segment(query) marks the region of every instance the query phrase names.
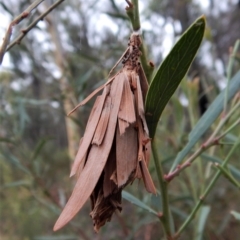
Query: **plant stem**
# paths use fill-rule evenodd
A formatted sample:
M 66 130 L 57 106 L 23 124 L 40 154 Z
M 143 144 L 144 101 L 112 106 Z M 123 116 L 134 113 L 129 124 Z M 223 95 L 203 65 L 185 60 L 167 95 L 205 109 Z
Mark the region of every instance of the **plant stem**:
M 210 142 L 207 143 L 209 144 L 204 144 L 193 153 L 184 163 L 176 167 L 176 169 L 170 173 L 165 176 L 164 179 L 169 182 L 175 177 L 183 170 L 188 167 L 191 166 L 192 162 L 199 156 L 200 156 L 203 151 L 204 153 L 204 151 L 212 146 L 217 144 L 218 142 L 218 140 Z
M 132 24 L 133 30 L 135 31 L 139 31 L 141 29 L 139 13 L 138 2 L 138 0 L 132 0 L 131 2 L 128 0 L 125 1 L 128 3 L 128 7 L 127 5 L 126 10 L 128 17 L 129 17 Z
M 168 197 L 168 183 L 164 180 L 163 169 L 162 171 L 162 166 L 158 157 L 157 148 L 154 140 L 152 143 L 152 148 L 153 156 L 157 174 L 160 187 L 162 204 L 162 211 L 163 215 L 160 217 L 167 239 L 172 239 L 171 234 L 170 213 Z
M 6 51 L 10 50 L 14 45 L 19 44 L 20 44 L 21 41 L 24 37 L 30 30 L 36 26 L 39 21 L 44 20 L 42 19 L 46 16 L 54 9 L 64 1 L 66 0 L 59 0 L 53 4 L 43 13 L 32 22 L 29 26 L 22 30 L 22 33 L 7 47 Z
M 128 0 L 125 1 L 129 4 L 128 5 L 126 8 L 126 12 L 131 22 L 133 29 L 133 31 L 139 31 L 140 34 L 141 32 L 141 26 L 139 12 L 138 4 L 138 0 L 132 0 L 131 2 Z M 142 38 L 142 44 L 140 48 L 140 49 L 142 53 L 140 57 L 141 63 L 145 73 L 148 82 L 150 82 L 152 74 L 154 69 L 154 65 L 152 62 L 147 60 L 147 56 L 146 49 Z
M 225 117 L 221 119 L 215 130 L 209 138 L 205 144 L 206 145 L 209 143 L 207 142 L 211 142 L 223 127 L 224 125 L 235 112 L 235 111 L 239 109 L 240 105 L 240 101 L 239 101 L 235 104 L 236 105 L 232 107 L 228 114 L 224 116 Z
M 200 197 L 198 202 L 186 220 L 182 225 L 177 232 L 174 237 L 174 239 L 177 239 L 180 235 L 183 230 L 187 227 L 192 220 L 198 210 L 201 206 L 204 200 L 220 176 L 221 174 L 221 170 L 218 170 L 217 173 L 216 173 L 201 197 Z M 231 156 L 238 147 L 240 144 L 240 137 L 239 139 L 232 148 L 222 164 L 221 165 L 222 168 L 224 168 L 227 164 Z
M 142 55 L 140 57 L 141 63 L 145 73 L 146 77 L 148 81 L 149 84 L 151 81 L 152 76 L 154 69 L 155 66 L 154 66 L 153 62 L 147 60 L 147 56 L 145 44 L 142 41 L 142 46 L 141 44 L 140 49 L 142 53 Z
M 223 167 L 220 165 L 218 164 L 220 163 L 215 163 L 215 165 L 228 180 L 240 190 L 240 183 L 234 178 L 233 177 L 228 170 Z
M 6 49 L 9 43 L 12 33 L 13 27 L 18 24 L 24 19 L 28 17 L 31 12 L 36 8 L 37 8 L 39 4 L 45 0 L 36 0 L 26 9 L 19 15 L 16 17 L 14 19 L 9 25 L 5 35 L 3 39 L 3 42 L 0 48 L 0 65 L 1 65 L 4 55 L 6 51 Z
M 239 109 L 240 105 L 240 101 L 238 101 L 235 105 L 224 118 L 222 118 L 215 130 L 205 143 L 201 145 L 201 147 L 196 150 L 183 164 L 177 166 L 173 171 L 169 173 L 164 177 L 166 181 L 170 181 L 175 177 L 183 170 L 191 165 L 192 162 L 196 160 L 196 158 L 204 152 L 204 151 L 212 146 L 217 145 L 219 144 L 219 140 L 222 138 L 230 131 L 239 124 L 240 120 L 240 119 L 239 119 L 227 129 L 224 133 L 217 137 L 215 137 L 219 132 L 222 128 L 226 122 L 235 112 L 235 111 Z

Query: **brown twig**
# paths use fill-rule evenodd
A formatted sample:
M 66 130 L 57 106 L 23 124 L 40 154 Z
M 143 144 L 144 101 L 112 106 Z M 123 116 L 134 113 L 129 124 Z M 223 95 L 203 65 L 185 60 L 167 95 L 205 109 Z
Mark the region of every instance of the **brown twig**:
M 9 25 L 5 35 L 3 39 L 3 42 L 1 47 L 0 48 L 0 63 L 1 65 L 5 52 L 7 51 L 6 49 L 9 43 L 12 33 L 13 27 L 18 24 L 24 19 L 28 17 L 31 12 L 42 2 L 45 0 L 36 0 L 26 9 L 12 21 Z
M 236 112 L 237 109 L 239 109 L 240 103 L 240 101 L 238 101 L 232 108 L 227 115 L 224 115 L 224 118 L 222 118 L 215 130 L 212 134 L 207 140 L 204 144 L 202 144 L 200 148 L 193 154 L 182 164 L 177 166 L 177 168 L 173 171 L 164 176 L 165 181 L 167 181 L 169 182 L 182 171 L 182 170 L 191 165 L 192 162 L 203 152 L 210 147 L 215 145 L 219 145 L 219 140 L 223 138 L 227 133 L 240 123 L 240 119 L 236 120 L 234 124 L 221 134 L 217 137 L 216 136 L 220 130 L 229 119 L 232 115 L 232 114 Z
M 220 138 L 218 137 L 209 142 L 208 140 L 206 143 L 202 144 L 200 148 L 193 154 L 182 164 L 177 166 L 175 170 L 164 176 L 164 179 L 168 182 L 169 182 L 175 177 L 183 170 L 191 165 L 194 160 L 203 152 L 207 149 L 211 147 L 212 146 L 217 145 L 219 144 L 219 140 Z
M 22 30 L 22 33 L 7 47 L 6 51 L 10 50 L 14 45 L 19 44 L 24 37 L 30 30 L 36 26 L 39 21 L 44 20 L 42 19 L 46 16 L 54 9 L 64 1 L 65 0 L 60 0 L 50 6 L 47 10 L 32 22 L 29 26 Z
M 31 24 L 21 31 L 21 34 L 6 48 L 5 52 L 11 49 L 14 45 L 19 44 L 20 44 L 21 41 L 24 37 L 30 30 L 36 26 L 39 21 L 44 20 L 42 19 L 46 16 L 54 9 L 64 1 L 66 0 L 59 0 L 53 4 L 42 14 L 31 23 Z

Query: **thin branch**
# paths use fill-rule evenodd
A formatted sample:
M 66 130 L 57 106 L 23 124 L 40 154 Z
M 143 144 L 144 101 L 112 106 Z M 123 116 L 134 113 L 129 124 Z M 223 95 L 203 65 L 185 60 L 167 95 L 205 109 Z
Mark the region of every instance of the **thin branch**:
M 24 29 L 23 29 L 21 34 L 7 47 L 6 51 L 10 50 L 14 45 L 19 44 L 20 44 L 21 41 L 24 37 L 30 30 L 36 26 L 39 21 L 44 20 L 42 19 L 46 16 L 54 9 L 64 1 L 66 0 L 60 0 L 50 6 L 46 11 L 37 18 L 28 26 Z
M 134 31 L 138 31 L 141 30 L 140 19 L 139 15 L 138 0 L 132 0 L 132 2 L 131 2 L 128 0 L 126 0 L 126 1 L 128 5 L 126 8 L 126 12 L 129 17 L 132 24 L 133 29 Z
M 215 163 L 214 165 L 220 170 L 223 176 L 224 176 L 234 185 L 240 190 L 240 183 L 231 175 L 229 171 L 220 165 L 219 163 Z
M 144 42 L 140 47 L 140 49 L 142 53 L 142 55 L 140 57 L 141 63 L 145 73 L 146 77 L 148 81 L 149 84 L 151 82 L 151 78 L 154 70 L 155 65 L 154 64 L 152 61 L 148 61 L 147 58 L 146 48 L 144 44 Z
M 170 218 L 170 211 L 168 197 L 168 184 L 164 177 L 161 163 L 160 162 L 157 151 L 157 148 L 154 140 L 153 139 L 152 145 L 152 149 L 154 162 L 158 179 L 160 187 L 161 194 L 162 214 L 159 214 L 159 218 L 163 226 L 167 239 L 171 240 L 172 238 Z
M 139 31 L 141 34 L 141 28 L 139 12 L 138 4 L 138 0 L 131 0 L 133 1 L 126 0 L 126 1 L 128 5 L 126 8 L 126 12 L 130 20 L 134 31 Z M 147 60 L 147 57 L 146 48 L 142 40 L 142 44 L 140 48 L 142 54 L 140 57 L 141 63 L 145 73 L 148 82 L 150 82 L 151 78 L 154 68 L 154 64 L 150 61 Z
M 199 199 L 193 210 L 174 236 L 174 239 L 178 239 L 180 235 L 186 227 L 190 224 L 196 213 L 203 203 L 205 199 L 218 179 L 222 173 L 221 174 L 221 170 L 218 170 L 216 174 L 214 176 L 206 189 L 203 194 Z M 221 165 L 223 168 L 228 165 L 227 164 L 230 158 L 235 151 L 239 146 L 240 142 L 240 139 L 239 139 L 232 148 L 222 164 Z
M 233 114 L 234 112 L 235 114 L 235 111 L 239 109 L 240 105 L 240 101 L 239 99 L 237 103 L 236 101 L 235 107 L 234 105 L 230 110 L 228 114 L 224 113 L 223 117 L 220 121 L 218 125 L 208 140 L 208 142 L 210 142 L 214 139 L 217 134 L 222 128 L 229 119 Z
M 182 171 L 186 168 L 190 166 L 195 159 L 204 152 L 204 151 L 212 146 L 216 145 L 220 145 L 219 140 L 222 138 L 235 127 L 239 124 L 240 120 L 239 118 L 231 127 L 227 129 L 227 130 L 217 137 L 215 137 L 216 135 L 224 125 L 237 109 L 239 109 L 240 105 L 240 101 L 238 101 L 235 105 L 223 119 L 221 119 L 221 120 L 213 133 L 205 143 L 201 145 L 201 147 L 194 153 L 182 164 L 177 166 L 177 168 L 173 171 L 164 176 L 164 179 L 169 182 L 175 177 Z
M 6 49 L 9 43 L 12 33 L 13 27 L 18 24 L 24 19 L 28 17 L 31 12 L 42 2 L 45 0 L 36 0 L 26 9 L 12 21 L 9 25 L 5 35 L 3 39 L 3 42 L 1 47 L 0 48 L 0 64 L 1 66 L 4 55 L 7 50 Z
M 218 139 L 216 139 L 211 142 L 209 142 L 206 146 L 206 143 L 202 144 L 200 148 L 193 154 L 182 164 L 177 166 L 175 170 L 164 176 L 164 179 L 169 182 L 181 172 L 186 168 L 190 166 L 191 166 L 192 162 L 207 149 L 211 147 L 212 146 L 217 145 L 219 144 Z

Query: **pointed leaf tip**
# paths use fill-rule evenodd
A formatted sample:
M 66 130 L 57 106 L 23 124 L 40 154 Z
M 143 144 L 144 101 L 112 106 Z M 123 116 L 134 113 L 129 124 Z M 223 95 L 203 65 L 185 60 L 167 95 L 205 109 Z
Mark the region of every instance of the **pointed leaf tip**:
M 147 94 L 146 101 L 146 118 L 149 129 L 149 134 L 152 139 L 154 137 L 158 122 L 161 115 L 166 105 L 182 80 L 186 74 L 199 48 L 203 38 L 205 29 L 206 21 L 205 16 L 201 16 L 186 30 L 179 40 L 172 49 L 168 56 L 167 56 L 158 69 L 150 85 L 149 90 Z

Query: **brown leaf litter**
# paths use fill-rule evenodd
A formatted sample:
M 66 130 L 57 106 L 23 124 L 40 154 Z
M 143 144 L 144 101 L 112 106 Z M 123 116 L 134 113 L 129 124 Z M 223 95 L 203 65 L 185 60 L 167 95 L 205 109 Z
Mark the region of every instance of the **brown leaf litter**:
M 83 206 L 90 196 L 92 209 L 90 215 L 93 220 L 94 228 L 96 232 L 107 222 L 110 221 L 113 214 L 116 210 L 121 211 L 121 193 L 123 188 L 127 185 L 133 182 L 135 178 L 143 179 L 147 191 L 156 194 L 156 190 L 148 169 L 148 164 L 150 159 L 151 143 L 149 137 L 147 124 L 145 118 L 144 105 L 148 84 L 143 70 L 139 60 L 141 40 L 138 34 L 133 33 L 130 38 L 128 47 L 121 59 L 123 65 L 122 69 L 113 76 L 102 86 L 97 89 L 76 107 L 72 111 L 83 105 L 88 101 L 96 94 L 103 89 L 102 95 L 98 96 L 90 114 L 84 135 L 80 142 L 80 146 L 71 170 L 70 176 L 77 175 L 78 179 L 74 188 L 71 196 L 56 223 L 54 227 L 54 231 L 58 230 L 68 223 L 78 212 Z

